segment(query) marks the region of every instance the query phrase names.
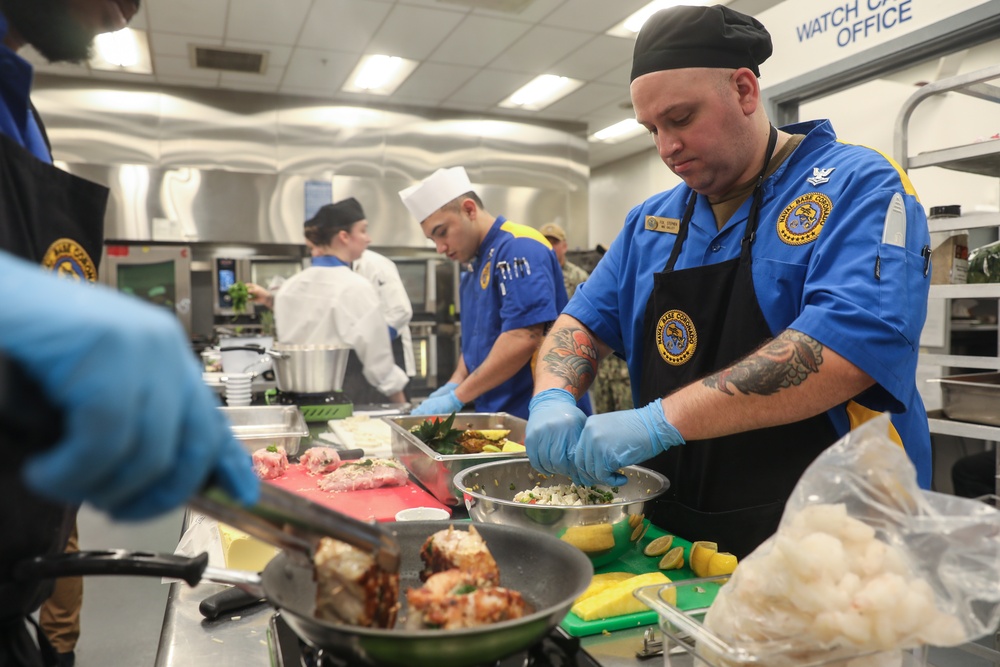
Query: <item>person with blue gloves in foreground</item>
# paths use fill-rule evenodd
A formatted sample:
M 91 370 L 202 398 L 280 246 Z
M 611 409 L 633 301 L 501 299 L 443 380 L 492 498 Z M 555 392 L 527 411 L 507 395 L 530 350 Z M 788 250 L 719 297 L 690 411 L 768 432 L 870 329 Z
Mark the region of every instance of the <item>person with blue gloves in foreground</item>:
M 460 279 L 462 337 L 459 364 L 448 382 L 434 392 L 410 413 L 416 415 L 451 414 L 474 402 L 477 412 L 503 412 L 526 419 L 533 382 L 531 362 L 546 331 L 568 300 L 557 256 L 548 241 L 536 229 L 489 214 L 476 194 L 463 166 L 438 170 L 423 181 L 398 193 L 412 216 L 419 221 L 426 237 L 434 242 L 438 252 L 467 266 Z M 581 410 L 590 415 L 590 399 L 585 393 L 579 402 Z
M 11 564 L 24 558 L 61 553 L 78 504 L 87 502 L 118 519 L 142 520 L 181 506 L 211 478 L 238 500 L 248 505 L 257 501 L 259 486 L 247 452 L 235 438 L 214 394 L 203 384 L 200 367 L 176 318 L 169 312 L 101 286 L 76 284 L 0 251 L 0 272 L 3 276 L 4 306 L 0 319 L 0 439 L 7 464 L 0 469 L 0 506 L 5 507 L 0 555 L 0 665 L 53 665 L 51 653 L 44 661 L 28 631 L 29 615 L 48 595 L 52 582 L 13 583 L 8 580 Z
M 622 467 L 639 463 L 666 474 L 670 489 L 646 507 L 651 522 L 686 539 L 716 541 L 720 550 L 745 556 L 776 531 L 785 503 L 802 473 L 822 450 L 880 410 L 891 412 L 892 437 L 907 450 L 923 487 L 929 487 L 931 467 L 928 421 L 914 380 L 929 285 L 924 255 L 930 241 L 924 212 L 905 173 L 877 151 L 839 141 L 828 121 L 805 122 L 778 130 L 770 124 L 760 93 L 759 66 L 772 54 L 770 35 L 757 20 L 724 7 L 677 6 L 651 15 L 635 41 L 630 93 L 638 122 L 648 129 L 664 164 L 683 182 L 633 208 L 610 249 L 561 314 L 540 349 L 525 445 L 532 464 L 542 472 L 568 474 L 576 483 L 623 485 Z M 574 403 L 587 390 L 601 360 L 613 351 L 627 360 L 638 409 L 584 417 Z

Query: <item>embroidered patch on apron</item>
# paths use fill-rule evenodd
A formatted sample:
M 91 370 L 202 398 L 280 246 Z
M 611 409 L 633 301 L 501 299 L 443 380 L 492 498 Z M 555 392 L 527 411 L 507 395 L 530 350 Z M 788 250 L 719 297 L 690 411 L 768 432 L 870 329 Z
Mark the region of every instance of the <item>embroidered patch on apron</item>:
M 684 312 L 677 310 L 669 310 L 659 318 L 656 328 L 656 339 L 657 347 L 661 356 L 668 364 L 677 366 L 686 363 L 694 354 L 697 344 L 697 333 L 692 320 Z
M 485 290 L 488 286 L 490 281 L 492 262 L 488 261 L 484 266 L 481 272 L 479 281 L 482 289 Z
M 59 277 L 77 281 L 95 282 L 97 278 L 96 266 L 84 248 L 74 240 L 67 238 L 60 238 L 52 243 L 47 250 L 42 260 L 42 266 L 50 270 Z
M 782 241 L 790 245 L 797 246 L 807 244 L 817 239 L 824 224 L 832 209 L 833 204 L 829 197 L 820 193 L 807 193 L 797 198 L 785 208 L 778 217 L 777 226 L 777 232 Z

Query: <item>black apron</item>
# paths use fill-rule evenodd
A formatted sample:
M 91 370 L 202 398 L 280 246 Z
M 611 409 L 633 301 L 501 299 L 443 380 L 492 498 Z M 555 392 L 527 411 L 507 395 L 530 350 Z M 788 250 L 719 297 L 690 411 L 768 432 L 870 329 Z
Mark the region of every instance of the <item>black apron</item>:
M 803 471 L 837 437 L 829 418 L 823 414 L 795 423 L 674 446 L 646 464 L 669 478 L 670 490 L 652 504 L 648 515 L 652 522 L 687 539 L 717 541 L 719 549 L 743 557 L 776 531 L 785 503 Z M 773 337 L 758 303 L 753 283 L 751 250 L 758 222 L 763 178 L 778 135 L 772 126 L 764 165 L 755 187 L 739 258 L 712 265 L 674 271 L 695 207 L 697 193 L 691 192 L 670 258 L 663 272 L 654 274 L 654 285 L 645 309 L 643 361 L 638 405 L 646 404 L 733 364 Z
M 343 391 L 355 406 L 378 405 L 387 403 L 390 399 L 369 383 L 363 373 L 363 365 L 356 352 L 352 348 L 348 358 L 343 385 Z M 391 342 L 394 361 L 401 368 L 405 368 L 403 352 L 403 344 L 401 336 L 397 335 Z M 404 388 L 404 396 L 408 396 L 406 388 Z
M 55 652 L 38 631 L 42 654 L 34 645 L 25 618 L 51 594 L 52 581 L 41 584 L 12 584 L 8 579 L 12 562 L 37 555 L 62 553 L 75 519 L 75 508 L 43 500 L 24 487 L 20 473 L 25 458 L 55 442 L 62 432 L 59 413 L 45 399 L 39 387 L 11 360 L 0 354 L 0 448 L 7 460 L 0 468 L 0 505 L 4 530 L 0 550 L 0 667 L 55 665 Z M 0 136 L 0 249 L 44 265 L 63 277 L 81 281 L 96 281 L 103 237 L 103 223 L 108 193 L 107 189 L 44 163 L 4 134 Z M 52 304 L 53 314 L 58 316 L 59 304 Z

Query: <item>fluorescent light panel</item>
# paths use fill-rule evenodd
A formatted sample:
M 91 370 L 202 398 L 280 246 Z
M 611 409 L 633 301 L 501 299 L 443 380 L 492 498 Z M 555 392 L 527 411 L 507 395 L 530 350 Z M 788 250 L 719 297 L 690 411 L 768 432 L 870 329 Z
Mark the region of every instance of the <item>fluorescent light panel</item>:
M 383 95 L 392 94 L 398 87 L 416 68 L 419 62 L 398 57 L 380 54 L 363 56 L 341 90 L 348 92 L 356 92 Z
M 93 69 L 149 74 L 153 73 L 146 31 L 125 28 L 116 32 L 100 34 L 94 39 L 94 52 L 89 64 Z
M 613 144 L 618 143 L 645 133 L 647 130 L 634 119 L 630 118 L 611 125 L 600 130 L 591 135 L 588 140 L 592 142 Z
M 551 74 L 545 74 L 537 77 L 498 104 L 502 107 L 537 111 L 545 108 L 583 85 L 583 81 Z
M 628 17 L 622 22 L 607 31 L 609 35 L 628 38 L 633 38 L 652 14 L 662 9 L 681 5 L 702 6 L 709 4 L 709 0 L 654 0 Z

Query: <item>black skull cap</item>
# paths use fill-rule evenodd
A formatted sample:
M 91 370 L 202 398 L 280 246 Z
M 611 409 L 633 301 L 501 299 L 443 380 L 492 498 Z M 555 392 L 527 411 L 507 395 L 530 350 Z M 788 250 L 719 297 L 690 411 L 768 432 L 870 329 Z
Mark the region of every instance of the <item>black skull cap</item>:
M 708 7 L 682 5 L 661 10 L 653 14 L 642 27 L 636 39 L 630 81 L 649 73 L 665 70 L 687 68 L 749 68 L 759 78 L 759 67 L 772 53 L 772 44 L 770 35 L 761 23 L 754 18 L 720 5 Z
M 360 203 L 352 197 L 342 201 L 322 206 L 312 218 L 306 221 L 305 226 L 336 230 L 349 229 L 352 224 L 366 218 Z

